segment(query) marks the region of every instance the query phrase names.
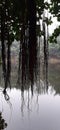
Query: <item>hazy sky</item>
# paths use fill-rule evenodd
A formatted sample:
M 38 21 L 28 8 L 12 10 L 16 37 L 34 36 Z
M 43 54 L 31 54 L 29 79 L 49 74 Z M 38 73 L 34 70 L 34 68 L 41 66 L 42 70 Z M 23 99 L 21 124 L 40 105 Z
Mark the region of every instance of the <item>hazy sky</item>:
M 52 34 L 55 28 L 59 26 L 60 24 L 60 22 L 58 22 L 56 17 L 52 18 L 53 23 L 49 26 L 49 34 Z M 50 3 L 50 0 L 44 0 L 46 1 Z M 49 14 L 50 16 L 52 15 L 50 14 Z
M 50 26 L 49 24 L 49 34 L 52 34 L 55 28 L 59 26 L 60 24 L 60 22 L 57 21 L 57 18 L 52 18 L 53 22 Z

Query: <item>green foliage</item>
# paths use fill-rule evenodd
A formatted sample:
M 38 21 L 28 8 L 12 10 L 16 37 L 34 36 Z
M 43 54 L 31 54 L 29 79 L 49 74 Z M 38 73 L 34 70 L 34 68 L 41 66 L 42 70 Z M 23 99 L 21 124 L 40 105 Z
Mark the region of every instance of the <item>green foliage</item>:
M 50 35 L 49 42 L 52 43 L 57 43 L 57 39 L 56 41 L 57 38 L 60 34 L 60 25 L 59 27 L 55 29 L 52 35 L 51 37 Z
M 46 10 L 50 9 L 50 4 L 47 2 L 43 3 L 45 4 L 45 8 Z
M 50 16 L 49 20 L 48 17 L 45 17 L 44 23 L 45 21 L 47 25 L 47 26 L 52 24 L 53 23 Z
M 9 33 L 10 42 L 14 41 L 14 39 L 19 40 L 20 40 L 21 35 L 21 31 L 19 31 L 23 28 L 21 28 L 22 26 L 20 25 L 27 25 L 29 23 L 29 19 L 28 17 L 29 11 L 28 6 L 29 0 L 0 0 L 0 11 L 2 8 L 2 11 L 5 10 L 5 15 L 6 27 L 5 27 L 6 29 Z M 49 2 L 45 2 L 44 0 L 36 0 L 36 11 L 38 14 L 38 16 L 36 20 L 39 21 L 39 19 L 43 21 L 43 14 L 44 10 L 48 11 L 49 12 L 55 17 L 57 17 L 57 20 L 60 21 L 60 5 L 59 1 L 55 0 L 51 0 L 50 4 Z M 60 33 L 60 26 L 58 29 L 57 27 L 54 31 L 54 32 L 50 38 L 49 37 L 50 42 L 56 42 L 55 38 L 56 40 L 56 38 Z M 51 25 L 52 23 L 51 16 L 49 19 L 48 16 L 45 16 L 44 22 L 45 22 L 47 26 Z M 37 30 L 36 28 L 37 32 L 37 35 L 41 36 L 42 34 L 43 36 L 43 32 L 37 24 Z
M 57 20 L 60 22 L 60 14 L 58 14 Z
M 54 17 L 58 17 L 56 18 L 58 19 L 60 12 L 60 2 L 56 0 L 51 0 L 50 9 L 50 13 L 53 14 Z

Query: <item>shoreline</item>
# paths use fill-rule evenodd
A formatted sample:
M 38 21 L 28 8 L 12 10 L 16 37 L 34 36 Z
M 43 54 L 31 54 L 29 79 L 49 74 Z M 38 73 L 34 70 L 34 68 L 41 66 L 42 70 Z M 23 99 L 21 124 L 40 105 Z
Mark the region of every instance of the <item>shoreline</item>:
M 60 57 L 54 56 L 49 56 L 48 62 L 50 63 L 48 64 L 60 64 Z

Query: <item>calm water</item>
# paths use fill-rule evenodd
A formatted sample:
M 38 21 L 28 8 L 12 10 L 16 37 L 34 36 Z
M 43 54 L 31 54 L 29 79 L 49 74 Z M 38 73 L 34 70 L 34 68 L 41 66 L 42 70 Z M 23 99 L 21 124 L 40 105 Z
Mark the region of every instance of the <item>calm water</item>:
M 30 86 L 29 89 L 25 89 L 24 91 L 21 91 L 20 86 L 11 88 L 11 91 L 8 87 L 7 92 L 7 94 L 5 95 L 2 93 L 3 89 L 4 88 L 0 87 L 0 112 L 2 113 L 2 117 L 5 121 L 7 124 L 7 128 L 6 126 L 5 130 L 60 130 L 60 98 L 59 91 L 57 91 L 59 87 L 59 81 L 58 83 L 59 77 L 59 73 L 58 75 L 54 74 L 53 76 L 51 72 L 49 76 L 51 83 L 49 83 L 49 86 L 47 90 L 45 86 L 44 87 L 44 83 L 41 79 L 40 82 L 40 86 L 38 86 L 35 84 L 34 83 L 33 90 L 33 96 L 32 94 Z M 57 87 L 54 83 L 54 86 L 51 85 L 55 82 L 52 82 L 55 77 L 55 75 L 57 76 L 57 80 L 54 81 L 57 82 Z M 50 73 L 52 69 L 50 65 Z M 56 74 L 56 71 L 55 72 Z
M 13 88 L 12 87 L 11 92 L 8 88 L 7 93 L 8 95 L 5 96 L 8 96 L 9 94 L 9 98 L 10 98 L 7 102 L 3 94 L 2 93 L 1 91 L 0 94 L 0 112 L 2 112 L 2 116 L 5 120 L 6 124 L 7 122 L 7 127 L 4 129 L 9 130 L 60 130 L 60 97 L 59 95 L 55 95 L 55 90 L 50 86 L 48 90 L 48 92 L 44 92 L 42 89 L 43 93 L 39 94 L 38 94 L 35 89 L 33 96 L 32 95 L 30 90 L 28 91 L 25 90 L 23 94 L 23 91 L 22 93 L 20 89 Z M 36 87 L 35 85 L 34 87 Z

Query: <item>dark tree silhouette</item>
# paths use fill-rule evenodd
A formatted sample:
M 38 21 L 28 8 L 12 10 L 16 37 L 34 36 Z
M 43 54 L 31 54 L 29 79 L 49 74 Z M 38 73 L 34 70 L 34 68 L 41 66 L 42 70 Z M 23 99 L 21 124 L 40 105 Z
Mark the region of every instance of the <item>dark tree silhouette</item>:
M 36 64 L 36 54 L 37 56 L 36 51 L 37 46 L 36 35 L 36 1 L 35 0 L 31 1 L 33 0 L 29 0 L 28 3 L 28 8 L 29 12 L 28 10 L 29 14 L 29 63 L 30 77 L 33 84 L 33 76 L 34 78 L 33 73 L 34 73 L 33 70 L 34 72 L 34 67 L 37 67 L 35 66 Z
M 0 130 L 5 129 L 7 127 L 7 123 L 5 121 L 2 116 L 2 113 L 0 111 Z
M 4 77 L 5 83 L 5 90 L 7 87 L 9 83 L 10 86 L 10 82 L 11 64 L 11 56 L 10 52 L 11 46 L 12 41 L 15 39 L 20 41 L 20 45 L 19 60 L 19 65 L 18 70 L 20 74 L 20 77 L 22 85 L 22 90 L 23 88 L 23 84 L 25 84 L 26 80 L 26 79 L 30 79 L 29 80 L 31 84 L 31 89 L 33 92 L 33 87 L 34 81 L 36 78 L 37 60 L 37 43 L 37 37 L 41 38 L 42 34 L 44 39 L 43 45 L 44 43 L 44 60 L 46 67 L 46 72 L 47 74 L 48 62 L 48 36 L 46 38 L 46 34 L 48 35 L 48 29 L 45 29 L 49 27 L 47 26 L 52 23 L 51 18 L 48 19 L 48 16 L 44 16 L 44 19 L 42 16 L 44 15 L 44 11 L 46 8 L 47 12 L 49 10 L 55 17 L 56 15 L 59 21 L 59 15 L 56 14 L 58 13 L 59 14 L 59 2 L 50 1 L 52 2 L 51 7 L 48 1 L 47 2 L 40 0 L 13 0 L 15 1 L 9 0 L 1 0 L 0 3 L 0 31 L 1 29 L 0 35 L 1 33 L 0 37 L 2 49 L 2 65 Z M 57 37 L 57 34 L 59 34 L 60 26 L 53 34 L 53 35 L 50 40 L 55 37 Z M 58 7 L 58 8 L 57 12 L 55 10 L 56 4 Z M 40 21 L 44 24 L 42 26 L 41 28 Z M 37 23 L 38 21 L 39 25 L 37 25 Z M 40 47 L 39 45 L 39 49 L 40 51 Z M 43 29 L 43 30 L 41 29 L 42 27 Z M 53 6 L 54 4 L 54 8 Z M 7 49 L 7 53 L 6 51 Z M 47 76 L 46 77 L 47 79 Z
M 3 70 L 4 80 L 6 76 L 6 56 L 5 43 L 5 4 L 2 4 L 1 11 L 1 40 L 2 52 L 2 62 Z

